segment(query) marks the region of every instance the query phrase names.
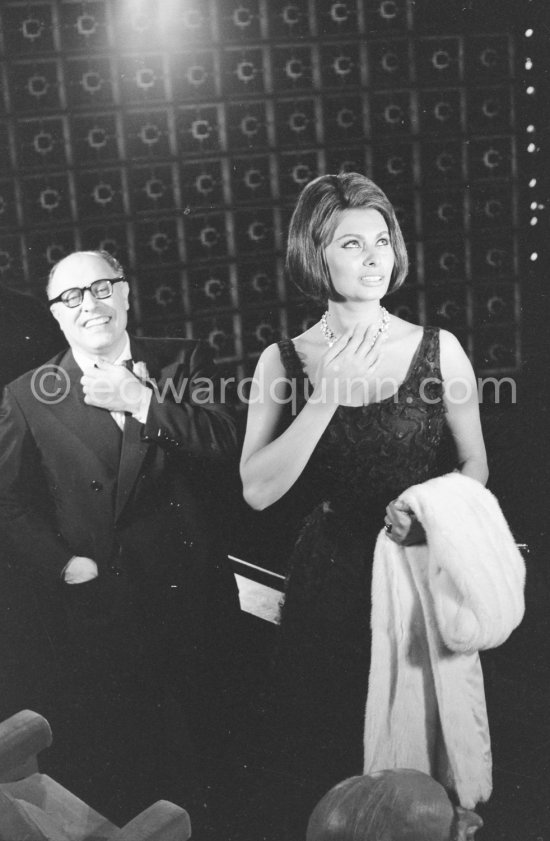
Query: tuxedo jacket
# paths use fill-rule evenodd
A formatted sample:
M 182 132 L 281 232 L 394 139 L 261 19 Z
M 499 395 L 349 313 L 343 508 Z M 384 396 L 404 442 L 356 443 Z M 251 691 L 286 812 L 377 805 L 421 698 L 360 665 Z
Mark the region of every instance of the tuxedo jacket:
M 66 341 L 57 323 L 48 310 L 38 299 L 0 284 L 0 389 L 10 381 L 47 360 L 67 345 Z
M 84 404 L 80 370 L 70 350 L 59 353 L 45 365 L 18 378 L 6 387 L 0 410 L 0 526 L 22 566 L 46 589 L 59 586 L 65 565 L 75 554 L 93 559 L 98 565 L 98 581 L 105 594 L 120 575 L 146 593 L 176 589 L 197 617 L 212 595 L 232 610 L 237 604 L 237 592 L 220 537 L 218 509 L 203 482 L 206 475 L 232 468 L 236 447 L 235 425 L 230 412 L 216 397 L 217 378 L 209 350 L 193 340 L 131 339 L 132 360 L 145 363 L 150 378 L 156 385 L 145 424 L 127 415 L 123 433 L 108 411 Z M 85 588 L 89 585 L 61 585 L 66 589 Z

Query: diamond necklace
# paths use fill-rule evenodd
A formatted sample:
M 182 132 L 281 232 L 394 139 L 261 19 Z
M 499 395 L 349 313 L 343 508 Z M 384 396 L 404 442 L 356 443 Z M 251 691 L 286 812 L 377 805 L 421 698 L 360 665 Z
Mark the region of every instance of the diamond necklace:
M 387 331 L 389 326 L 390 316 L 385 308 L 381 306 L 381 314 L 374 334 L 371 340 L 369 350 L 373 347 L 378 337 Z M 328 317 L 329 313 L 327 309 L 321 317 L 319 325 L 320 329 L 330 348 L 339 337 L 331 328 L 328 323 Z

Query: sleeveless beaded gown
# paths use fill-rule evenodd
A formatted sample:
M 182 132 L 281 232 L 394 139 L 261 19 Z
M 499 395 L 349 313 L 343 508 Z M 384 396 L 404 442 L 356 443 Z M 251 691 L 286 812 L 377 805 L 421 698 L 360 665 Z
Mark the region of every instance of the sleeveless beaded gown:
M 426 327 L 404 381 L 392 397 L 364 406 L 338 408 L 316 448 L 300 481 L 313 492 L 314 504 L 303 524 L 288 567 L 285 598 L 270 683 L 271 713 L 278 733 L 277 752 L 283 759 L 284 773 L 311 783 L 315 776 L 325 788 L 348 776 L 362 773 L 364 715 L 370 656 L 370 583 L 375 540 L 384 523 L 385 506 L 406 488 L 438 474 L 437 454 L 445 422 L 439 355 L 439 329 Z M 308 382 L 292 340 L 283 340 L 278 345 L 287 375 L 299 396 L 296 411 L 304 406 Z

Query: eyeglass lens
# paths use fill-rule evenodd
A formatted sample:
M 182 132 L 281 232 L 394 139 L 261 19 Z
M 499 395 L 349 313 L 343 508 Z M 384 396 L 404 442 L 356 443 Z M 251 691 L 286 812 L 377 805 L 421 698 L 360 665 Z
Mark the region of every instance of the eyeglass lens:
M 106 298 L 111 296 L 113 291 L 113 285 L 110 279 L 99 279 L 90 284 L 89 288 L 93 296 L 98 299 Z M 81 288 L 72 288 L 67 290 L 63 293 L 61 298 L 62 302 L 71 308 L 75 307 L 81 304 L 84 298 L 84 294 L 85 290 Z

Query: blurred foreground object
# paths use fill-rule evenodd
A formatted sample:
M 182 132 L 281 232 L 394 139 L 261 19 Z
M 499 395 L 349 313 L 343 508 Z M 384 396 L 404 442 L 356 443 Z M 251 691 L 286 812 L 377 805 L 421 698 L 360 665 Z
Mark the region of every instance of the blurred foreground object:
M 38 772 L 37 754 L 52 743 L 52 734 L 48 722 L 41 715 L 25 709 L 0 724 L 0 841 L 96 841 L 104 841 L 115 838 L 119 841 L 187 841 L 191 835 L 190 818 L 185 810 L 167 801 L 157 801 L 120 829 L 50 777 Z
M 313 811 L 308 824 L 306 841 L 466 841 L 473 837 L 477 829 L 483 825 L 483 821 L 476 813 L 453 806 L 444 787 L 424 772 L 407 769 L 382 770 L 371 775 L 351 777 L 333 787 L 319 802 Z

